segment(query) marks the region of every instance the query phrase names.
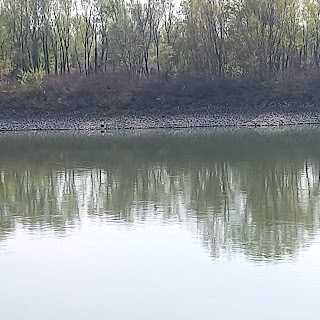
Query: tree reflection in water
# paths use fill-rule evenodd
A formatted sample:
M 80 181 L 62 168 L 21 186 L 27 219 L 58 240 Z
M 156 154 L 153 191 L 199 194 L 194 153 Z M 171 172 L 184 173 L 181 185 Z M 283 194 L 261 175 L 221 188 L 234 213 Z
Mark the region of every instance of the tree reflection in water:
M 116 134 L 108 136 L 73 134 L 60 134 L 2 135 L 0 142 L 0 240 L 20 227 L 30 230 L 52 230 L 63 234 L 73 227 L 81 224 L 82 217 L 127 223 L 151 223 L 155 220 L 168 223 L 181 223 L 201 238 L 213 257 L 218 257 L 223 252 L 244 253 L 252 259 L 272 260 L 295 256 L 301 247 L 309 244 L 319 231 L 319 163 L 320 149 L 317 149 L 320 133 L 317 129 L 302 131 L 293 129 L 282 132 L 263 132 L 252 130 L 201 130 L 189 132 L 180 131 Z

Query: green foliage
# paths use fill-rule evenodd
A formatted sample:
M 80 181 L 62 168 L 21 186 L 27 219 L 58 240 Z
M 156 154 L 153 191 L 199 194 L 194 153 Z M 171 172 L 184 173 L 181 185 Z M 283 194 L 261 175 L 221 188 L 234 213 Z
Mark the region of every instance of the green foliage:
M 20 70 L 18 74 L 18 80 L 21 85 L 21 87 L 27 90 L 38 90 L 42 88 L 44 78 L 45 74 L 44 70 L 34 70 L 30 69 L 29 71 L 24 71 Z
M 149 62 L 159 62 L 162 72 L 187 72 L 205 74 L 215 77 L 232 77 L 245 74 L 264 76 L 295 70 L 311 70 L 320 66 L 320 2 L 315 0 L 236 0 L 184 0 L 179 5 L 173 0 L 78 0 L 2 0 L 0 10 L 0 77 L 15 69 L 28 70 L 37 70 L 43 68 L 46 74 L 63 74 L 75 69 L 86 74 L 108 70 L 126 72 L 135 76 L 147 74 Z M 41 75 L 29 74 L 22 76 L 22 84 L 31 83 L 41 87 Z
M 172 46 L 165 43 L 161 43 L 160 48 L 159 61 L 164 71 L 168 74 L 174 71 L 174 50 Z

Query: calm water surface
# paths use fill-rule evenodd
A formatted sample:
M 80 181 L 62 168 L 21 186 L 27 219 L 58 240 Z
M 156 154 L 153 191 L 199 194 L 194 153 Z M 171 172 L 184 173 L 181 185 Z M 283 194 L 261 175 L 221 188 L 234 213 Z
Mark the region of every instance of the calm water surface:
M 281 319 L 317 319 L 319 312 L 320 268 L 320 128 L 291 128 L 266 130 L 194 130 L 87 133 L 14 133 L 0 135 L 0 319 L 7 320 L 155 319 L 163 320 L 174 319 L 244 319 L 248 320 Z

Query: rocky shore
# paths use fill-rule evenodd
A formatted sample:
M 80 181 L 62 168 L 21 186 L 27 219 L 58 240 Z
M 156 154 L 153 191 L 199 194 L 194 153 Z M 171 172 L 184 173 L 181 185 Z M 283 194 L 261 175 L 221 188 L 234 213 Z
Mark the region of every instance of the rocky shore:
M 271 112 L 256 115 L 244 114 L 203 114 L 175 115 L 150 115 L 132 116 L 120 115 L 111 117 L 102 113 L 85 114 L 81 115 L 76 113 L 72 114 L 49 114 L 51 113 L 30 116 L 8 115 L 0 118 L 0 131 L 15 131 L 38 130 L 96 130 L 131 129 L 171 128 L 221 127 L 259 127 L 320 124 L 320 112 L 280 113 Z

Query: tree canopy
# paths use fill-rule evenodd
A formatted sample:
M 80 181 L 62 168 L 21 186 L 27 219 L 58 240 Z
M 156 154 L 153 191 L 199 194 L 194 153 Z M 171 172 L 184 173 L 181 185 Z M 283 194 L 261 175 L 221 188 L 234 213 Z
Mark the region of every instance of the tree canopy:
M 159 74 L 172 75 L 180 73 L 188 73 L 206 75 L 210 77 L 235 77 L 239 75 L 250 75 L 260 77 L 296 70 L 311 70 L 319 68 L 319 59 L 320 1 L 314 0 L 184 0 L 179 4 L 171 0 L 0 0 L 0 75 L 7 75 L 19 71 L 42 70 L 47 74 L 64 74 L 78 70 L 84 74 L 119 71 L 146 77 Z

